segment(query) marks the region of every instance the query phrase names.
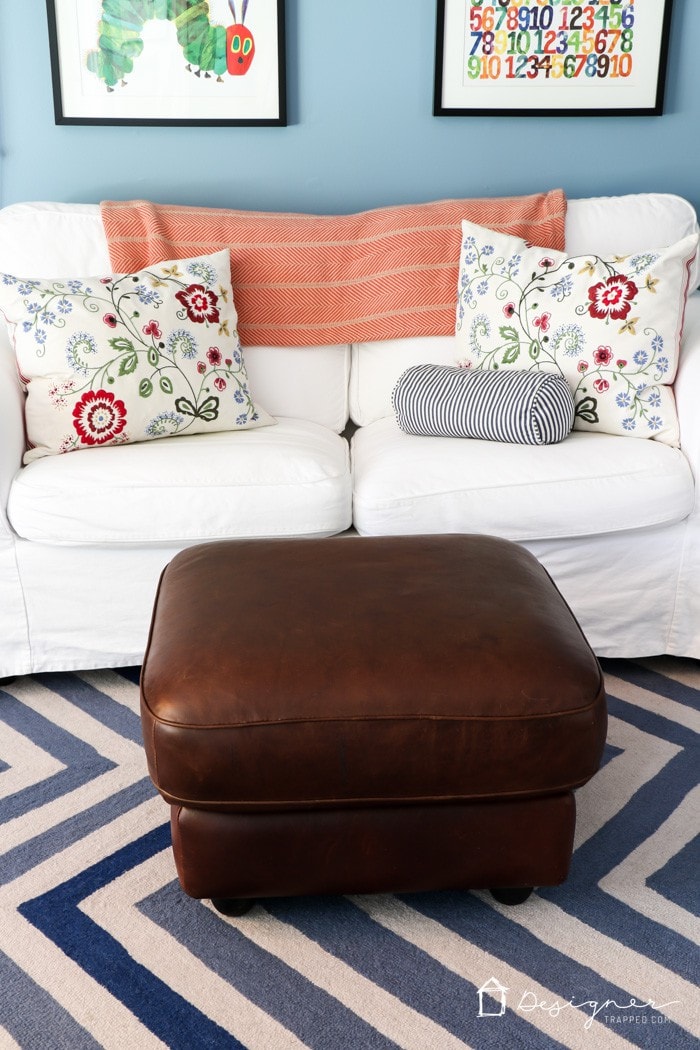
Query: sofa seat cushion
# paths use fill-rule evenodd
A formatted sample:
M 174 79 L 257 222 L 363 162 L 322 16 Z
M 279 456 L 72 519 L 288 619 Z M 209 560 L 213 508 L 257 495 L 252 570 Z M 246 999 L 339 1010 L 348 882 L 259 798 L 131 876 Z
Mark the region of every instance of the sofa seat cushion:
M 414 436 L 403 433 L 392 418 L 384 418 L 358 430 L 353 438 L 354 524 L 362 535 L 401 534 L 435 532 L 480 532 L 518 541 L 591 535 L 639 528 L 682 520 L 693 507 L 694 483 L 688 462 L 680 450 L 655 442 L 610 435 L 575 432 L 558 445 L 530 446 L 464 439 Z
M 180 543 L 185 544 L 221 538 L 334 534 L 348 527 L 351 517 L 351 487 L 347 441 L 317 423 L 280 417 L 276 426 L 248 431 L 187 436 L 120 447 L 110 446 L 34 461 L 19 471 L 12 485 L 8 512 L 15 531 L 25 539 L 53 545 Z

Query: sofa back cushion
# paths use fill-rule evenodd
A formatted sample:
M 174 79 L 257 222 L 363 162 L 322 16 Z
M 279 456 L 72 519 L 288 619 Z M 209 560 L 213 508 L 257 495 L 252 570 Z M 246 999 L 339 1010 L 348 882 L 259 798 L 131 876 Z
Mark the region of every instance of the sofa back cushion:
M 687 200 L 673 194 L 651 193 L 640 193 L 617 196 L 575 199 L 568 202 L 566 222 L 566 252 L 571 255 L 582 255 L 593 252 L 603 256 L 614 253 L 628 254 L 649 249 L 665 247 L 698 232 L 698 220 L 695 210 Z M 697 287 L 700 273 L 700 262 L 697 256 L 691 272 L 690 289 Z
M 81 278 L 94 274 L 110 274 L 112 270 L 99 205 L 44 202 L 14 204 L 0 210 L 0 272 L 36 278 Z M 347 399 L 350 347 L 344 345 L 288 349 L 258 347 L 244 351 L 250 382 L 256 398 L 272 415 L 311 420 L 339 433 L 345 427 L 348 417 Z
M 668 246 L 698 231 L 697 215 L 689 202 L 672 194 L 643 193 L 609 197 L 575 199 L 568 202 L 566 224 L 566 249 L 569 254 L 578 255 L 594 252 L 601 254 L 628 253 Z M 410 366 L 425 363 L 457 365 L 463 357 L 452 335 L 401 340 L 377 341 L 354 344 L 350 388 L 350 415 L 355 424 L 362 426 L 393 414 L 391 395 L 399 376 Z M 696 288 L 699 271 L 697 257 L 691 272 L 690 289 Z

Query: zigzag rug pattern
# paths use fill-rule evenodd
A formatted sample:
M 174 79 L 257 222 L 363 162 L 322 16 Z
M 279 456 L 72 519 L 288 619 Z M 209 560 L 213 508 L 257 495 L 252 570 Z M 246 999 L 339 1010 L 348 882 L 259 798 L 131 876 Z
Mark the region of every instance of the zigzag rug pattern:
M 201 1048 L 409 1050 L 603 1048 L 691 1048 L 700 1040 L 699 956 L 697 731 L 700 726 L 700 664 L 671 660 L 641 664 L 605 660 L 611 721 L 603 768 L 578 795 L 578 822 L 572 874 L 564 886 L 540 890 L 517 909 L 498 905 L 487 893 L 467 892 L 268 901 L 240 919 L 226 918 L 179 890 L 169 849 L 168 809 L 147 778 L 138 713 L 138 670 L 34 675 L 0 687 L 0 1050 Z

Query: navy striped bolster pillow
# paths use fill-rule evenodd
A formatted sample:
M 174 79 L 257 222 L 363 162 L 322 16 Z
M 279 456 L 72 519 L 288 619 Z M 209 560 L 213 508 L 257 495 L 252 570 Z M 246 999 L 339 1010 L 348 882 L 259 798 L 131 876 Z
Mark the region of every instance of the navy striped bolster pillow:
M 572 429 L 574 421 L 574 398 L 568 383 L 561 375 L 541 372 L 477 370 L 431 364 L 409 367 L 398 379 L 392 394 L 392 401 L 398 425 L 402 431 L 412 435 L 462 437 L 535 445 L 555 443 L 564 439 Z

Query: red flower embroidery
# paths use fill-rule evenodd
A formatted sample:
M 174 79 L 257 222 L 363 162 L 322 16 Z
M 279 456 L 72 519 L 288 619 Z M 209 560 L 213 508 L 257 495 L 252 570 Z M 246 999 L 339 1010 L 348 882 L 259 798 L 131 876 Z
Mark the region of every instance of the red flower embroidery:
M 588 292 L 590 303 L 588 309 L 591 316 L 600 319 L 610 318 L 614 320 L 625 319 L 629 313 L 634 299 L 638 292 L 638 288 L 632 280 L 621 274 L 615 274 L 591 287 Z
M 214 385 L 217 390 L 222 391 L 226 388 L 226 380 L 221 377 L 214 378 Z
M 577 366 L 578 372 L 583 373 L 588 369 L 589 365 L 585 360 L 580 360 Z
M 593 352 L 593 358 L 596 364 L 601 365 L 607 365 L 612 360 L 613 354 L 611 348 L 608 346 L 600 346 Z
M 222 358 L 221 352 L 218 347 L 210 347 L 208 350 L 206 355 L 211 365 L 216 367 L 221 364 Z
M 162 332 L 158 324 L 155 320 L 152 320 L 142 327 L 143 333 L 148 336 L 152 336 L 157 339 L 161 337 Z
M 598 392 L 603 393 L 609 389 L 609 384 L 608 380 L 602 378 L 598 378 L 593 382 L 593 386 Z
M 503 312 L 506 318 L 510 319 L 515 313 L 515 304 L 512 302 L 508 302 L 503 308 Z
M 197 372 L 200 374 L 205 374 L 207 370 L 207 368 L 204 362 L 201 361 L 197 363 Z
M 216 305 L 218 298 L 215 293 L 206 289 L 202 285 L 194 284 L 176 293 L 176 297 L 186 309 L 189 320 L 196 323 L 202 323 L 206 321 L 210 323 L 215 323 L 219 321 L 219 311 Z
M 549 331 L 550 323 L 551 313 L 547 312 L 543 312 L 540 316 L 534 319 L 533 323 L 535 327 L 540 329 L 542 333 Z
M 115 399 L 114 394 L 104 390 L 87 391 L 76 404 L 73 410 L 73 425 L 83 444 L 90 445 L 100 445 L 110 441 L 124 430 L 126 423 L 126 409 L 123 401 Z
M 113 313 L 107 313 L 103 316 L 103 320 L 110 328 L 115 328 L 118 322 L 117 316 Z
M 618 359 L 616 362 L 618 368 L 622 369 L 622 368 L 626 367 L 628 363 L 626 359 Z

